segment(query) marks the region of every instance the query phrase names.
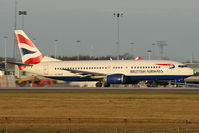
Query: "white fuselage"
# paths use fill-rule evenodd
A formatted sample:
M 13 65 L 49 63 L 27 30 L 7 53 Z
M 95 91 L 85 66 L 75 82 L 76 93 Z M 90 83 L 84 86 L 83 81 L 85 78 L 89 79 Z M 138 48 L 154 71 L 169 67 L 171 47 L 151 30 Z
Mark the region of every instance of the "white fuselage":
M 113 60 L 109 60 L 105 61 L 58 61 L 46 62 L 42 62 L 31 67 L 27 67 L 23 70 L 30 72 L 43 76 L 58 79 L 69 81 L 84 81 L 91 80 L 80 74 L 69 71 L 67 70 L 76 70 L 86 72 L 98 73 L 107 75 L 118 74 L 122 74 L 128 77 L 132 80 L 174 80 L 183 79 L 192 75 L 193 75 L 193 70 L 189 68 L 183 66 L 183 64 L 178 62 L 165 60 L 140 60 L 136 61 L 130 60 L 121 60 L 117 61 Z

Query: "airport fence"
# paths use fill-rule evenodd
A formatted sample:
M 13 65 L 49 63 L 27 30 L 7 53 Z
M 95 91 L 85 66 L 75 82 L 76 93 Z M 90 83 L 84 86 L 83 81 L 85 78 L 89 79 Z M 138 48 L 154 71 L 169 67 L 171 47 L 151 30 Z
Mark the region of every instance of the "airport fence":
M 109 120 L 103 119 L 97 119 L 75 118 L 65 118 L 67 119 L 61 118 L 27 118 L 25 117 L 23 118 L 7 117 L 4 117 L 0 118 L 0 133 L 55 133 L 197 133 L 199 132 L 199 128 L 198 123 L 188 123 L 190 122 L 182 123 L 167 123 L 163 122 L 163 123 L 152 122 L 148 123 L 140 121 L 129 121 L 126 119 Z

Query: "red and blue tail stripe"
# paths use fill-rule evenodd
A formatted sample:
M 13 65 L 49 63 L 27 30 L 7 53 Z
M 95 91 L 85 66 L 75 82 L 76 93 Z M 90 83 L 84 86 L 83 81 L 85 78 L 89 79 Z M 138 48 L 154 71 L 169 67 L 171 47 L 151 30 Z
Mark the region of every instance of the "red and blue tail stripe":
M 16 30 L 15 32 L 18 44 L 18 48 L 19 47 L 22 58 L 23 63 L 28 64 L 36 64 L 40 63 L 44 56 L 37 48 L 34 44 L 27 36 L 22 30 Z

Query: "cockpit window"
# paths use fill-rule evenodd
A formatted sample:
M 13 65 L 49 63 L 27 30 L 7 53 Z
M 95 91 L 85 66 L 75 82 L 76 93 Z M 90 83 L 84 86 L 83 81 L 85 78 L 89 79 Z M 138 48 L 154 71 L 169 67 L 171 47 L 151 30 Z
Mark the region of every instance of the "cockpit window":
M 187 67 L 187 65 L 178 65 L 178 67 L 182 68 Z

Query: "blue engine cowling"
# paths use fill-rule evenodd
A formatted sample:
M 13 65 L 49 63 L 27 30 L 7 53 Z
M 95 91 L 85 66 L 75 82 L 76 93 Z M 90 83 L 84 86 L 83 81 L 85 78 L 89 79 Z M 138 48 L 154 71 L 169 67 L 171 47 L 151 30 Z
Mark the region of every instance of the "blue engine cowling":
M 121 74 L 114 74 L 112 75 L 108 75 L 106 80 L 107 84 L 122 84 L 126 82 L 125 79 L 125 75 Z

